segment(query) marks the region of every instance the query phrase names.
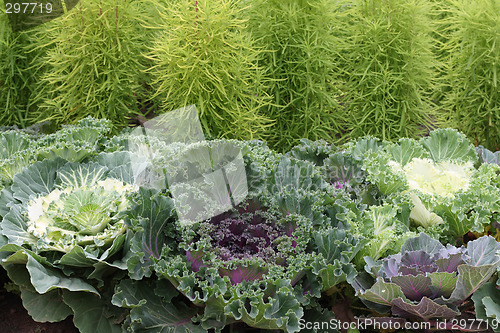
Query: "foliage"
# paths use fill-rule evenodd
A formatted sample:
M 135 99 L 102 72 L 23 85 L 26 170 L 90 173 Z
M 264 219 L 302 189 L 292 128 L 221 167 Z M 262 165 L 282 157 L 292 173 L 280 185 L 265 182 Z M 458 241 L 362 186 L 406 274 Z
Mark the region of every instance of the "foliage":
M 130 276 L 135 279 L 151 274 L 151 267 L 160 278 L 166 279 L 193 304 L 198 307 L 198 313 L 186 310 L 183 322 L 193 330 L 200 331 L 211 329 L 219 331 L 226 325 L 239 321 L 260 329 L 280 329 L 292 332 L 299 331 L 298 322 L 307 307 L 325 291 L 332 289 L 341 282 L 352 279 L 355 273 L 354 266 L 350 263 L 362 244 L 357 238 L 350 236 L 347 228 L 341 224 L 330 224 L 322 213 L 321 206 L 314 203 L 321 199 L 320 191 L 325 185 L 320 176 L 311 164 L 281 157 L 268 173 L 263 167 L 267 158 L 259 144 L 243 148 L 249 187 L 247 198 L 239 203 L 235 201 L 233 208 L 200 222 L 190 223 L 174 222 L 181 237 L 177 247 L 165 240 L 155 242 L 155 251 L 142 250 L 136 253 L 143 259 L 134 266 L 129 266 Z M 175 325 L 170 319 L 153 315 L 162 307 L 170 307 L 161 297 L 141 294 L 139 290 L 130 288 L 127 284 L 140 285 L 134 282 L 122 282 L 123 291 L 116 296 L 115 304 L 131 308 L 131 313 L 141 313 L 144 318 L 154 318 L 154 323 L 131 318 L 137 330 L 159 325 L 175 329 Z M 166 226 L 161 214 L 154 213 L 149 220 L 156 234 L 161 234 Z M 200 143 L 186 146 L 195 153 L 190 156 L 199 156 Z M 200 166 L 190 163 L 191 173 Z M 129 302 L 123 298 L 136 299 Z
M 111 123 L 106 120 L 99 120 L 91 118 L 86 118 L 73 125 L 66 125 L 56 133 L 44 135 L 33 128 L 25 131 L 8 130 L 4 131 L 0 131 L 0 140 L 1 144 L 0 153 L 0 189 L 11 184 L 14 175 L 22 171 L 22 169 L 36 162 L 49 158 L 60 157 L 72 162 L 80 162 L 89 156 L 97 154 L 102 148 L 101 146 L 106 136 L 111 130 Z
M 493 215 L 499 212 L 499 188 L 494 180 L 497 178 L 498 166 L 493 164 L 485 164 L 474 168 L 478 158 L 474 148 L 463 134 L 451 129 L 441 129 L 431 132 L 430 136 L 417 140 L 402 138 L 398 143 L 386 144 L 382 150 L 368 154 L 363 163 L 363 169 L 367 174 L 367 180 L 375 184 L 383 195 L 409 198 L 413 207 L 410 214 L 411 221 L 418 226 L 422 226 L 429 232 L 434 231 L 438 237 L 455 239 L 471 231 L 482 232 L 485 226 L 491 223 Z
M 497 252 L 500 248 L 500 244 L 493 238 L 489 236 L 484 236 L 468 243 L 466 248 L 462 247 L 458 248 L 451 245 L 444 246 L 438 241 L 423 233 L 419 237 L 408 239 L 403 246 L 400 253 L 389 256 L 378 262 L 367 260 L 366 271 L 376 278 L 376 283 L 368 283 L 367 279 L 359 276 L 354 285 L 365 304 L 383 314 L 390 309 L 392 314 L 400 317 L 422 321 L 430 321 L 434 319 L 451 319 L 460 316 L 459 306 L 488 281 L 495 272 L 500 263 L 500 257 Z
M 498 290 L 498 283 L 496 284 L 492 280 L 479 288 L 471 297 L 474 303 L 476 318 L 485 321 L 492 328 L 494 332 L 500 332 L 500 326 L 498 322 L 498 318 L 500 317 L 499 308 L 500 300 Z
M 0 1 L 0 104 L 2 112 L 0 114 L 0 123 L 3 125 L 15 125 L 26 126 L 27 122 L 29 107 L 29 101 L 33 90 L 33 86 L 35 82 L 33 72 L 28 69 L 32 56 L 24 52 L 24 48 L 29 41 L 29 34 L 25 32 L 14 33 L 11 29 L 7 15 L 5 12 L 4 0 Z
M 239 10 L 233 1 L 226 0 L 208 1 L 192 1 L 184 0 L 166 4 L 160 1 L 153 1 L 162 19 L 157 25 L 160 29 L 156 40 L 146 57 L 152 61 L 152 65 L 148 70 L 153 79 L 152 85 L 162 105 L 163 113 L 195 103 L 200 112 L 200 117 L 205 133 L 214 138 L 223 137 L 231 139 L 254 139 L 263 138 L 265 129 L 270 124 L 270 120 L 261 114 L 261 110 L 269 101 L 262 87 L 266 84 L 264 74 L 257 64 L 261 51 L 256 48 L 253 40 L 246 29 L 247 21 L 239 18 Z
M 290 149 L 286 154 L 286 155 L 297 159 L 311 162 L 316 165 L 320 167 L 324 165 L 326 159 L 330 154 L 335 152 L 335 147 L 329 144 L 323 140 L 312 141 L 308 139 L 301 139 L 299 144 Z
M 122 277 L 127 267 L 127 260 L 131 259 L 130 244 L 133 233 L 126 225 L 136 189 L 133 184 L 131 174 L 127 165 L 128 154 L 124 152 L 98 154 L 93 162 L 73 163 L 57 157 L 37 162 L 25 168 L 14 176 L 12 185 L 3 191 L 0 200 L 6 209 L 1 212 L 1 254 L 4 259 L 2 263 L 12 281 L 20 286 L 24 305 L 35 321 L 59 321 L 74 314 L 74 322 L 81 332 L 119 332 L 120 310 L 110 304 L 114 283 Z M 97 321 L 98 325 L 88 325 Z
M 125 324 L 129 332 L 142 332 L 146 330 L 150 332 L 202 333 L 207 331 L 195 324 L 190 320 L 197 315 L 197 309 L 193 307 L 189 307 L 178 291 L 166 280 L 156 280 L 140 282 L 138 281 L 123 279 L 116 288 L 116 292 L 112 300 L 113 304 L 125 308 L 131 308 L 129 319 Z
M 249 17 L 249 29 L 258 44 L 265 52 L 259 63 L 271 80 L 266 88 L 272 99 L 272 103 L 267 107 L 265 114 L 277 123 L 269 129 L 268 143 L 271 147 L 281 152 L 285 152 L 299 143 L 300 137 L 312 140 L 324 139 L 330 142 L 337 139 L 337 135 L 342 131 L 342 113 L 337 102 L 338 90 L 337 82 L 338 78 L 337 73 L 341 71 L 338 63 L 339 53 L 343 40 L 339 31 L 342 27 L 343 1 L 320 0 L 315 2 L 298 0 L 289 1 L 267 0 L 243 1 L 248 7 L 243 13 Z
M 34 122 L 50 120 L 57 124 L 73 123 L 88 116 L 109 119 L 115 126 L 114 131 L 127 125 L 131 117 L 138 113 L 138 99 L 141 95 L 141 71 L 145 66 L 141 53 L 145 50 L 147 43 L 144 39 L 145 34 L 140 26 L 141 10 L 140 3 L 136 1 L 93 0 L 81 2 L 66 14 L 38 27 L 32 32 L 30 48 L 47 50 L 34 64 L 34 68 L 43 68 L 43 73 L 37 82 L 37 93 L 32 102 L 39 104 L 39 108 L 30 112 L 29 121 Z
M 354 138 L 366 135 L 372 135 L 385 140 L 394 141 L 403 137 L 416 137 L 425 133 L 434 126 L 433 122 L 440 121 L 433 109 L 429 96 L 436 88 L 436 74 L 438 62 L 432 51 L 434 24 L 431 20 L 432 6 L 430 2 L 419 0 L 360 0 L 354 2 L 348 11 L 351 22 L 344 23 L 350 28 L 346 35 L 349 41 L 344 51 L 346 59 L 344 69 L 347 79 L 342 100 L 346 109 L 346 137 Z
M 5 0 L 0 0 L 0 143 L 0 261 L 34 321 L 55 322 L 71 317 L 80 332 L 212 332 L 249 330 L 301 332 L 301 323 L 327 323 L 373 312 L 375 321 L 424 322 L 441 331 L 443 320 L 484 319 L 498 333 L 500 274 L 500 172 L 498 92 L 498 0 L 447 0 L 443 1 L 401 0 L 312 1 L 302 0 L 174 0 L 94 0 L 66 3 L 65 15 L 27 31 L 12 32 L 4 8 Z M 146 122 L 154 111 L 174 116 L 172 110 L 195 103 L 208 141 L 191 125 Z M 135 119 L 145 127 L 125 130 L 118 136 L 107 137 Z M 446 122 L 464 131 L 442 129 L 422 135 Z M 42 120 L 31 129 L 17 129 Z M 47 126 L 59 131 L 46 135 Z M 324 332 L 319 327 L 304 332 Z
M 364 257 L 380 258 L 388 254 L 397 252 L 405 240 L 415 235 L 410 231 L 408 218 L 409 212 L 409 203 L 403 199 L 399 200 L 386 199 L 375 185 L 368 182 L 366 173 L 362 168 L 365 155 L 373 151 L 378 151 L 383 143 L 379 140 L 371 137 L 367 137 L 342 147 L 337 151 L 332 153 L 324 160 L 324 164 L 321 170 L 325 179 L 329 184 L 326 191 L 329 197 L 325 203 L 327 207 L 326 213 L 333 220 L 350 226 L 352 233 L 357 237 L 365 239 L 363 247 L 355 257 L 355 262 L 358 267 L 364 266 Z
M 484 163 L 487 164 L 495 164 L 500 165 L 500 151 L 493 152 L 487 149 L 482 146 L 478 146 L 477 148 L 476 146 L 476 153 L 477 151 L 479 157 L 479 161 L 482 165 Z
M 305 139 L 285 155 L 272 150 L 262 141 L 215 140 L 191 142 L 169 142 L 170 130 L 149 127 L 126 131 L 109 139 L 110 121 L 87 118 L 51 134 L 8 128 L 0 130 L 0 162 L 3 188 L 0 192 L 0 259 L 9 276 L 20 291 L 23 303 L 34 320 L 54 322 L 73 316 L 74 325 L 82 332 L 219 332 L 231 325 L 244 325 L 263 330 L 300 331 L 303 322 L 334 321 L 341 298 L 348 305 L 358 296 L 368 308 L 383 314 L 390 310 L 396 317 L 379 317 L 380 321 L 426 321 L 435 326 L 444 319 L 462 319 L 474 301 L 477 318 L 495 323 L 498 305 L 494 276 L 500 269 L 500 245 L 493 237 L 499 214 L 500 168 L 497 154 L 483 147 L 473 147 L 465 136 L 452 129 L 437 130 L 418 140 L 406 138 L 394 143 L 368 136 L 341 146 Z M 445 246 L 420 231 L 424 230 L 443 240 L 451 239 L 468 247 Z M 471 232 L 492 234 L 478 238 Z
M 500 27 L 500 2 L 496 0 L 486 0 L 475 2 L 464 0 L 451 0 L 444 10 L 448 13 L 446 21 L 448 27 L 445 33 L 448 39 L 443 48 L 451 55 L 445 65 L 443 79 L 446 84 L 448 91 L 442 105 L 447 111 L 447 115 L 453 126 L 463 132 L 471 139 L 489 149 L 496 150 L 500 148 L 499 136 L 500 120 L 500 90 L 498 86 L 500 51 L 499 45 Z

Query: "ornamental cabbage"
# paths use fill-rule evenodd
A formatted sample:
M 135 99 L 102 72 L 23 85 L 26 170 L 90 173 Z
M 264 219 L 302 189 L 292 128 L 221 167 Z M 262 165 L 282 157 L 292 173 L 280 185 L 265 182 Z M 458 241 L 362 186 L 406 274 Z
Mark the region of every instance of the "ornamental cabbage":
M 76 125 L 65 125 L 62 129 L 55 133 L 46 135 L 39 133 L 35 130 L 31 130 L 17 131 L 11 130 L 0 132 L 0 190 L 6 186 L 10 185 L 15 174 L 21 172 L 23 168 L 43 159 L 59 157 L 71 162 L 80 162 L 85 158 L 95 154 L 101 149 L 100 144 L 103 140 L 105 135 L 111 131 L 111 123 L 106 120 L 99 120 L 89 117 L 79 121 Z
M 25 151 L 29 148 L 30 138 L 28 134 L 16 131 L 6 131 L 4 132 L 0 132 L 0 190 L 6 185 L 10 183 L 14 174 L 20 171 L 23 166 L 27 165 L 31 157 L 29 154 L 18 153 Z
M 494 332 L 500 332 L 499 317 L 500 319 L 500 292 L 499 294 L 500 278 L 495 281 L 491 281 L 484 285 L 477 291 L 473 294 L 472 299 L 474 303 L 475 311 L 477 318 L 488 322 L 490 328 L 492 328 Z M 480 159 L 480 164 L 489 164 L 500 165 L 500 151 L 493 152 L 479 145 L 476 149 Z M 498 218 L 496 223 L 492 223 L 492 228 L 488 231 L 493 234 L 498 241 L 499 239 Z M 498 175 L 495 182 L 500 185 L 500 175 Z M 498 269 L 497 275 L 500 271 L 500 266 Z
M 338 149 L 321 141 L 301 140 L 301 144 L 293 148 L 287 155 L 301 160 L 313 162 L 328 185 L 325 192 L 330 196 L 325 202 L 327 215 L 334 223 L 348 226 L 364 246 L 356 255 L 355 262 L 361 268 L 364 264 L 364 257 L 369 256 L 377 259 L 389 253 L 397 252 L 407 238 L 415 236 L 409 229 L 408 216 L 408 203 L 403 200 L 393 200 L 398 202 L 384 202 L 378 189 L 367 181 L 367 174 L 362 168 L 364 155 L 367 151 L 379 151 L 384 143 L 375 138 L 367 137 Z
M 470 178 L 474 170 L 471 162 L 460 164 L 447 161 L 443 161 L 436 163 L 430 159 L 426 158 L 414 158 L 406 164 L 403 170 L 407 177 L 408 185 L 410 190 L 418 190 L 425 194 L 440 196 L 452 196 L 460 190 L 466 191 L 470 186 Z M 392 165 L 393 168 L 401 169 L 401 165 L 396 162 L 390 161 L 397 166 Z
M 384 143 L 381 150 L 369 152 L 365 155 L 362 168 L 367 174 L 366 179 L 377 186 L 380 192 L 389 199 L 398 196 L 407 198 L 412 204 L 410 219 L 413 224 L 443 238 L 458 238 L 470 231 L 482 232 L 485 226 L 492 222 L 492 216 L 500 211 L 500 187 L 494 182 L 500 169 L 498 165 L 486 164 L 476 167 L 479 158 L 474 148 L 464 135 L 452 129 L 440 129 L 430 133 L 428 137 L 417 140 L 403 138 L 397 143 Z
M 161 279 L 157 282 L 124 280 L 118 286 L 112 304 L 130 309 L 130 325 L 135 332 L 150 328 L 152 332 L 160 332 L 162 327 L 172 331 L 185 332 L 205 332 L 211 329 L 219 331 L 226 325 L 236 322 L 243 322 L 253 327 L 264 329 L 278 329 L 294 332 L 299 331 L 299 320 L 315 311 L 322 292 L 334 291 L 337 284 L 352 280 L 356 273 L 352 261 L 362 244 L 341 224 L 335 224 L 323 214 L 322 190 L 326 185 L 312 164 L 266 153 L 261 145 L 231 142 L 241 147 L 248 184 L 248 196 L 241 202 L 233 205 L 231 209 L 199 222 L 185 223 L 179 220 L 169 224 L 164 221 L 171 213 L 171 206 L 163 202 L 162 196 L 154 196 L 150 200 L 146 194 L 141 200 L 146 207 L 156 207 L 151 215 L 149 226 L 144 223 L 144 235 L 153 233 L 154 237 L 134 237 L 132 247 L 140 260 L 136 262 L 129 261 L 129 276 L 136 280 L 155 272 Z M 227 146 L 228 141 L 217 140 L 187 145 L 196 153 L 205 144 L 212 154 L 216 152 L 219 145 Z M 181 238 L 177 246 L 164 237 L 174 225 Z M 179 301 L 180 312 L 169 302 L 174 297 L 179 300 L 178 293 L 184 295 L 191 304 Z M 168 280 L 177 290 L 165 292 Z M 192 173 L 197 164 L 191 163 L 187 170 Z M 274 165 L 269 173 L 263 165 Z M 173 314 L 172 318 L 162 315 L 166 311 Z M 145 292 L 150 288 L 156 290 L 155 294 Z
M 30 299 L 35 301 L 23 303 L 35 321 L 60 321 L 70 315 L 74 315 L 74 322 L 81 332 L 122 332 L 117 324 L 123 311 L 111 304 L 112 291 L 117 279 L 124 275 L 129 260 L 138 260 L 130 250 L 130 243 L 135 233 L 128 227 L 129 211 L 138 204 L 133 202 L 138 188 L 133 183 L 128 153 L 124 152 L 102 153 L 87 163 L 72 163 L 60 158 L 48 159 L 34 163 L 13 177 L 12 185 L 2 191 L 0 198 L 1 213 L 0 236 L 0 255 L 3 259 L 1 263 L 14 283 L 19 286 L 23 300 Z
M 380 313 L 385 313 L 390 310 L 393 315 L 413 320 L 428 321 L 435 324 L 435 320 L 451 319 L 459 316 L 462 306 L 468 307 L 464 302 L 492 277 L 500 263 L 500 244 L 492 236 L 484 236 L 468 243 L 467 248 L 463 247 L 458 248 L 451 245 L 444 246 L 438 241 L 423 233 L 419 237 L 408 239 L 403 246 L 400 253 L 385 258 L 376 262 L 367 257 L 365 269 L 368 273 L 375 278 L 375 282 L 360 273 L 353 285 L 366 305 Z
M 374 138 L 366 137 L 353 144 L 349 144 L 340 149 L 328 144 L 322 140 L 314 141 L 302 139 L 300 144 L 291 149 L 286 155 L 294 158 L 300 160 L 308 161 L 314 164 L 329 184 L 333 191 L 332 195 L 337 196 L 336 192 L 349 194 L 351 199 L 363 205 L 377 204 L 381 203 L 378 199 L 379 193 L 376 187 L 366 181 L 366 174 L 362 169 L 363 153 L 368 150 L 376 150 L 380 142 Z
M 301 160 L 308 161 L 320 167 L 324 166 L 324 160 L 331 154 L 335 151 L 335 147 L 329 144 L 323 140 L 312 141 L 308 139 L 301 139 L 299 144 L 293 147 L 290 151 L 286 153 L 286 156 L 292 157 Z
M 108 178 L 104 180 L 95 181 L 75 187 L 63 182 L 55 189 L 48 194 L 30 201 L 27 206 L 27 232 L 39 239 L 38 244 L 44 244 L 47 250 L 54 250 L 64 252 L 69 252 L 77 245 L 85 245 L 102 242 L 104 244 L 111 242 L 119 235 L 125 233 L 125 223 L 121 216 L 130 206 L 127 195 L 134 191 L 133 186 L 116 179 Z
M 481 165 L 482 164 L 495 164 L 500 165 L 500 151 L 493 152 L 487 149 L 482 146 L 478 146 L 477 148 L 476 146 L 476 152 L 478 153 Z

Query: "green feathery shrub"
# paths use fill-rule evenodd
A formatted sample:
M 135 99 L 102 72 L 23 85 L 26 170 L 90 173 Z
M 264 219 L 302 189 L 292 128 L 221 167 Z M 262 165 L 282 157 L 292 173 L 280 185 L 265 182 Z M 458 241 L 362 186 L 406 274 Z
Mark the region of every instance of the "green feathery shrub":
M 8 17 L 5 11 L 4 1 L 0 0 L 0 125 L 13 125 L 26 126 L 26 120 L 29 107 L 29 99 L 32 92 L 33 78 L 29 69 L 30 55 L 26 54 L 23 49 L 26 45 L 28 41 L 27 33 L 23 32 L 13 32 L 10 25 Z
M 436 106 L 436 110 L 442 114 L 444 110 L 442 109 L 441 102 L 449 89 L 446 84 L 445 79 L 443 79 L 444 73 L 444 65 L 450 55 L 448 50 L 443 47 L 448 41 L 448 37 L 449 25 L 448 18 L 450 14 L 447 8 L 450 0 L 429 0 L 433 8 L 429 14 L 433 24 L 431 35 L 433 39 L 432 50 L 437 60 L 436 67 L 437 70 L 435 79 L 436 80 L 432 90 L 432 100 Z M 445 125 L 450 128 L 451 124 L 448 123 Z M 446 124 L 440 123 L 441 127 Z M 441 118 L 444 120 L 445 116 Z
M 431 102 L 430 93 L 435 90 L 436 84 L 437 60 L 432 51 L 433 38 L 432 34 L 434 30 L 430 14 L 434 8 L 432 3 L 424 0 L 356 0 L 351 8 L 350 43 L 345 53 L 347 57 L 346 68 L 348 75 L 347 88 L 343 97 L 348 111 L 348 138 L 371 135 L 388 140 L 396 140 L 402 137 L 415 137 L 426 133 L 428 129 L 441 120 L 435 116 L 433 106 Z
M 447 18 L 448 26 L 448 40 L 444 47 L 449 56 L 444 72 L 443 78 L 448 90 L 443 105 L 453 126 L 465 133 L 472 140 L 492 150 L 500 150 L 500 6 L 500 0 L 449 0 L 450 6 L 446 9 L 450 12 Z
M 57 124 L 74 123 L 88 116 L 110 119 L 117 128 L 126 126 L 131 118 L 138 113 L 138 99 L 142 92 L 142 72 L 145 62 L 142 55 L 148 41 L 141 24 L 141 2 L 132 0 L 87 0 L 80 3 L 63 16 L 41 26 L 33 36 L 33 48 L 42 48 L 48 50 L 35 66 L 44 67 L 44 72 L 38 81 L 36 101 L 41 105 L 36 111 L 30 113 L 30 120 L 34 122 L 50 120 Z
M 146 57 L 155 63 L 148 71 L 153 77 L 152 85 L 156 91 L 154 97 L 161 102 L 163 113 L 194 103 L 200 112 L 200 118 L 205 132 L 211 137 L 223 137 L 237 139 L 263 138 L 265 130 L 270 121 L 260 114 L 261 110 L 268 102 L 268 98 L 262 88 L 265 78 L 256 63 L 261 52 L 255 48 L 246 27 L 246 21 L 239 18 L 239 9 L 232 0 L 201 0 L 197 1 L 183 0 L 167 4 L 156 0 L 152 0 L 157 7 L 162 20 L 156 42 Z
M 260 63 L 264 67 L 271 80 L 268 90 L 274 101 L 267 108 L 267 115 L 277 122 L 274 126 L 269 128 L 269 143 L 271 147 L 283 152 L 298 144 L 301 138 L 313 140 L 324 139 L 328 141 L 335 141 L 341 131 L 342 117 L 337 100 L 337 75 L 341 70 L 337 62 L 339 55 L 343 25 L 340 17 L 344 15 L 343 1 L 323 0 L 315 1 L 293 0 L 286 1 L 278 0 L 257 0 L 244 2 L 249 8 L 244 12 L 249 18 L 249 27 L 254 37 L 266 52 Z

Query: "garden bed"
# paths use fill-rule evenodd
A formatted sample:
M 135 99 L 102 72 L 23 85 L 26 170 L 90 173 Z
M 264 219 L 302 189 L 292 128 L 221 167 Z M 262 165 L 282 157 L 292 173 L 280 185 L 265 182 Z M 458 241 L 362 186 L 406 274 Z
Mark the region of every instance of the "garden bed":
M 15 0 L 0 0 L 0 105 L 6 112 L 0 113 L 0 321 L 7 332 L 154 333 L 268 333 L 451 332 L 500 332 L 500 126 L 499 53 L 498 34 L 500 0 L 320 0 L 147 0 L 63 0 L 65 6 L 39 5 L 27 16 Z
M 271 149 L 262 141 L 204 140 L 195 107 L 189 107 L 146 121 L 143 127 L 110 136 L 110 122 L 88 118 L 48 135 L 34 130 L 7 130 L 0 133 L 5 149 L 1 152 L 0 233 L 2 264 L 12 281 L 4 286 L 22 295 L 29 313 L 36 322 L 60 322 L 63 326 L 26 321 L 26 312 L 20 311 L 18 295 L 3 293 L 5 305 L 12 297 L 12 318 L 41 330 L 58 330 L 68 325 L 83 333 L 153 330 L 160 333 L 164 329 L 181 332 L 325 332 L 325 324 L 330 332 L 346 331 L 345 324 L 376 332 L 378 326 L 365 324 L 373 320 L 398 332 L 405 323 L 451 332 L 469 322 L 468 331 L 485 331 L 497 323 L 493 312 L 499 295 L 496 285 L 500 256 L 498 221 L 500 214 L 499 154 L 473 145 L 464 135 L 453 129 L 438 129 L 419 139 L 404 139 L 394 143 L 366 136 L 339 147 L 320 141 L 304 140 L 284 155 Z M 172 122 L 180 131 L 168 131 Z M 19 330 L 30 328 L 11 326 Z

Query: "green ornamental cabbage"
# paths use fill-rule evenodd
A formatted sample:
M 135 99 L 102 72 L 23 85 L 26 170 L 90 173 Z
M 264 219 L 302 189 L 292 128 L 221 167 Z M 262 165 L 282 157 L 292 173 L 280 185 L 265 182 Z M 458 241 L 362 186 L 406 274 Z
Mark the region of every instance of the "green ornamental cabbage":
M 413 205 L 409 218 L 413 224 L 424 228 L 429 232 L 433 232 L 443 238 L 455 238 L 460 237 L 470 231 L 482 232 L 485 226 L 491 223 L 492 216 L 500 211 L 500 190 L 495 180 L 500 169 L 496 164 L 483 164 L 476 168 L 478 156 L 474 148 L 464 135 L 452 129 L 441 129 L 431 132 L 429 136 L 416 140 L 403 138 L 397 143 L 384 143 L 382 150 L 367 152 L 362 167 L 367 174 L 366 179 L 377 186 L 381 193 L 393 201 L 406 197 Z
M 11 184 L 14 175 L 22 171 L 22 169 L 36 162 L 49 158 L 53 158 L 60 157 L 71 162 L 79 162 L 89 157 L 97 154 L 101 149 L 101 143 L 105 142 L 105 137 L 111 130 L 111 123 L 107 120 L 88 117 L 73 125 L 64 125 L 62 129 L 52 134 L 44 134 L 40 133 L 36 126 L 31 129 L 21 131 L 15 130 L 0 131 L 0 190 L 5 187 Z
M 91 162 L 73 163 L 60 158 L 48 159 L 32 164 L 14 176 L 12 184 L 0 193 L 0 246 L 1 263 L 14 283 L 19 286 L 24 305 L 35 321 L 60 321 L 70 315 L 74 316 L 75 326 L 82 332 L 121 332 L 119 325 L 121 309 L 110 305 L 114 284 L 126 273 L 127 261 L 134 258 L 130 250 L 130 241 L 135 233 L 127 227 L 131 208 L 136 205 L 134 198 L 138 189 L 132 179 L 128 153 L 124 152 L 98 154 Z
M 410 229 L 409 222 L 410 203 L 408 198 L 392 198 L 386 201 L 384 196 L 375 185 L 367 181 L 367 173 L 362 169 L 364 154 L 369 151 L 380 150 L 383 143 L 374 138 L 366 137 L 341 148 L 342 149 L 325 148 L 321 142 L 311 143 L 306 142 L 292 150 L 292 154 L 297 158 L 314 161 L 329 185 L 326 190 L 328 196 L 326 213 L 334 223 L 340 223 L 350 226 L 350 231 L 358 237 L 364 239 L 364 246 L 356 255 L 355 262 L 361 268 L 364 264 L 364 257 L 380 258 L 389 253 L 393 253 L 398 250 L 406 239 L 415 235 Z
M 64 252 L 69 252 L 77 245 L 86 245 L 101 242 L 105 244 L 111 242 L 119 235 L 125 233 L 125 222 L 120 217 L 130 206 L 126 195 L 133 191 L 133 185 L 127 184 L 115 179 L 110 178 L 104 180 L 94 181 L 82 186 L 74 187 L 63 182 L 60 187 L 55 189 L 48 194 L 30 201 L 27 206 L 27 231 L 39 240 L 38 245 L 43 244 L 49 250 L 54 250 Z

